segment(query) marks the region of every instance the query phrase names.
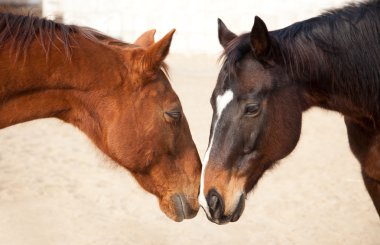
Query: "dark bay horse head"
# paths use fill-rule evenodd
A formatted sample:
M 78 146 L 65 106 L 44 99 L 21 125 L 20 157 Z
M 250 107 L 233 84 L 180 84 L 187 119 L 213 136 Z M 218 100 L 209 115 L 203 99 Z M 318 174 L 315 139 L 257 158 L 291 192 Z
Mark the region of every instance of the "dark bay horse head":
M 201 168 L 200 160 L 178 97 L 171 86 L 164 61 L 169 52 L 174 30 L 168 33 L 160 41 L 154 42 L 154 30 L 146 32 L 133 44 L 128 44 L 104 35 L 92 29 L 62 24 L 32 16 L 25 16 L 0 12 L 0 84 L 2 88 L 0 92 L 0 128 L 35 119 L 54 117 L 74 125 L 86 134 L 103 152 L 120 165 L 129 170 L 143 188 L 158 197 L 161 209 L 167 216 L 176 221 L 194 217 L 199 209 L 198 198 Z
M 300 133 L 302 109 L 297 95 L 298 91 L 290 82 L 281 60 L 277 53 L 275 43 L 272 39 L 264 23 L 260 18 L 256 17 L 252 32 L 238 36 L 227 29 L 223 22 L 219 20 L 218 27 L 219 40 L 224 49 L 225 60 L 218 77 L 211 99 L 213 114 L 208 148 L 204 157 L 199 200 L 210 220 L 218 224 L 237 221 L 242 213 L 244 208 L 247 193 L 251 191 L 263 173 L 277 161 L 290 153 L 298 141 Z

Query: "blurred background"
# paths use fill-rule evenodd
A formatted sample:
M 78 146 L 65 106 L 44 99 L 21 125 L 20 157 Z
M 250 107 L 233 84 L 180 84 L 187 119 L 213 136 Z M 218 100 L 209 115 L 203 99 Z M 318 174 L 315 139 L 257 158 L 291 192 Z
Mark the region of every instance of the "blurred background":
M 343 117 L 334 112 L 312 109 L 304 113 L 301 139 L 295 151 L 275 168 L 264 176 L 248 199 L 244 213 L 238 222 L 220 226 L 209 222 L 201 210 L 195 219 L 179 223 L 172 222 L 160 211 L 155 197 L 142 190 L 128 172 L 113 163 L 93 146 L 86 136 L 74 127 L 54 119 L 36 120 L 0 130 L 0 244 L 210 244 L 380 244 L 380 221 L 361 179 L 359 165 L 349 150 Z M 127 42 L 132 42 L 144 31 L 157 28 L 157 40 L 173 28 L 177 29 L 168 60 L 172 84 L 181 99 L 195 141 L 202 159 L 207 146 L 212 111 L 209 101 L 219 69 L 217 59 L 222 50 L 217 40 L 217 17 L 221 18 L 231 30 L 237 33 L 247 32 L 251 29 L 255 15 L 259 16 L 267 23 L 268 29 L 273 30 L 316 15 L 329 8 L 342 6 L 348 2 L 344 0 L 248 0 L 233 1 L 217 0 L 195 0 L 191 1 L 173 0 L 141 0 L 137 1 L 125 0 L 0 0 L 0 5 L 10 8 L 32 8 L 36 14 L 65 23 L 92 27 Z
M 348 0 L 321 0 L 317 1 L 307 0 L 271 0 L 267 1 L 253 0 L 229 1 L 221 0 L 194 0 L 190 1 L 174 0 L 157 1 L 153 0 L 94 0 L 90 1 L 80 0 L 0 0 L 0 3 L 15 7 L 26 7 L 34 8 L 37 12 L 50 19 L 62 21 L 66 23 L 93 27 L 114 37 L 129 41 L 148 29 L 156 28 L 159 35 L 163 35 L 173 28 L 177 28 L 176 40 L 173 44 L 172 51 L 176 53 L 190 54 L 214 54 L 221 51 L 216 41 L 217 35 L 216 25 L 218 16 L 233 30 L 238 33 L 249 30 L 252 26 L 255 15 L 259 15 L 266 23 L 269 29 L 275 29 L 287 26 L 295 21 L 304 19 L 316 15 L 322 11 L 337 6 L 342 6 Z

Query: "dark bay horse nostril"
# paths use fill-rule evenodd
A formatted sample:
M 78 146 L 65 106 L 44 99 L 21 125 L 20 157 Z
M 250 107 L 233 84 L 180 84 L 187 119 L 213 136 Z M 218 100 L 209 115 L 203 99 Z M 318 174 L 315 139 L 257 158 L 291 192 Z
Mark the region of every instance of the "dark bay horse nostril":
M 218 192 L 215 190 L 213 189 L 208 193 L 207 198 L 207 203 L 210 209 L 210 213 L 213 219 L 221 219 L 224 213 L 224 203 L 222 198 Z

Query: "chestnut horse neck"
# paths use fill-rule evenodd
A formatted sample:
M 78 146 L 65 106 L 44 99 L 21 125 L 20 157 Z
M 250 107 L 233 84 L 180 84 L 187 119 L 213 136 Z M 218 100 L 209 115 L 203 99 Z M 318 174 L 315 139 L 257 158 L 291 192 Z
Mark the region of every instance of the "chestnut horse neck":
M 95 120 L 81 120 L 85 117 L 96 119 L 96 113 L 90 110 L 83 102 L 91 100 L 88 92 L 97 90 L 105 93 L 122 82 L 124 64 L 121 55 L 113 49 L 117 48 L 106 45 L 114 40 L 89 29 L 59 24 L 48 20 L 27 16 L 19 16 L 7 13 L 0 13 L 0 96 L 1 100 L 0 109 L 0 128 L 27 121 L 40 118 L 56 117 L 71 123 L 77 126 L 96 139 L 100 129 Z M 86 121 L 86 125 L 81 125 L 82 121 Z

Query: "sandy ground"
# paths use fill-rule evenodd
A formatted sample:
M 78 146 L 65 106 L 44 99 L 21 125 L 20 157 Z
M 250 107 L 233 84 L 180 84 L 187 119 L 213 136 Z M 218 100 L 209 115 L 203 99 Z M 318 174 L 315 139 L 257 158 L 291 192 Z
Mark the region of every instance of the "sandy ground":
M 332 244 L 380 244 L 380 221 L 361 180 L 359 165 L 349 151 L 343 118 L 335 113 L 314 109 L 304 114 L 302 136 L 296 150 L 271 172 L 265 175 L 247 201 L 245 212 L 238 222 L 222 226 L 210 223 L 201 211 L 195 219 L 179 223 L 172 222 L 160 211 L 155 197 L 143 191 L 126 170 L 118 167 L 97 150 L 81 132 L 73 127 L 54 119 L 38 120 L 0 130 L 0 244 L 108 244 L 112 245 L 125 244 Z M 169 60 L 173 85 L 180 97 L 201 156 L 203 156 L 207 144 L 211 112 L 209 99 L 218 71 L 216 57 L 199 56 L 195 57 L 171 56 Z

